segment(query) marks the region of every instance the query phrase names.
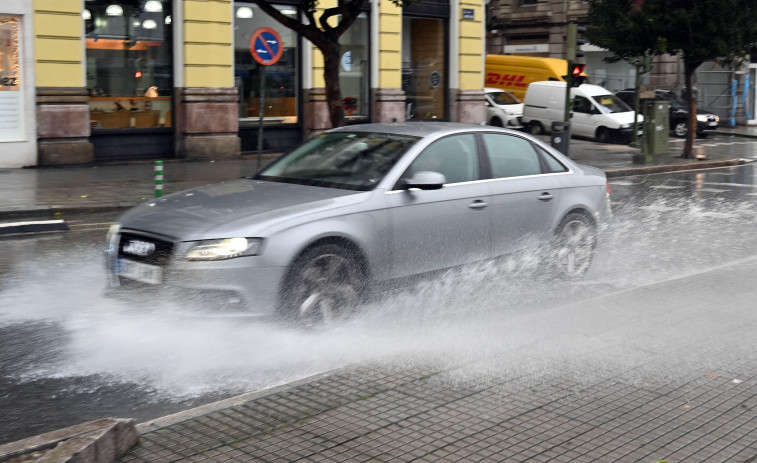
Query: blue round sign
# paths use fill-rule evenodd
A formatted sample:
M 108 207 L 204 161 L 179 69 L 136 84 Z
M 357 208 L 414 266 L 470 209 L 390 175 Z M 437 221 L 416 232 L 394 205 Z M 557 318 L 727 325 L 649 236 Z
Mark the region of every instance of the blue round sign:
M 250 51 L 253 58 L 259 63 L 263 65 L 270 65 L 276 63 L 283 53 L 283 44 L 279 35 L 274 29 L 266 27 L 255 30 L 250 39 Z

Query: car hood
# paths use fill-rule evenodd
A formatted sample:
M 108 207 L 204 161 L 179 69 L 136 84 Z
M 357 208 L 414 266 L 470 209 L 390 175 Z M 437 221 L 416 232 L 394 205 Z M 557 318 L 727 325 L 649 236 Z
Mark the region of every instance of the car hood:
M 361 202 L 365 198 L 366 192 L 303 185 L 243 179 L 238 179 L 183 191 L 141 204 L 123 214 L 119 220 L 120 225 L 125 228 L 164 235 L 180 240 L 196 240 L 229 236 L 260 224 L 265 221 L 274 223 L 286 217 L 308 214 Z
M 524 111 L 524 105 L 525 104 L 521 103 L 519 104 L 497 105 L 495 105 L 499 108 L 512 114 L 515 114 L 522 115 Z

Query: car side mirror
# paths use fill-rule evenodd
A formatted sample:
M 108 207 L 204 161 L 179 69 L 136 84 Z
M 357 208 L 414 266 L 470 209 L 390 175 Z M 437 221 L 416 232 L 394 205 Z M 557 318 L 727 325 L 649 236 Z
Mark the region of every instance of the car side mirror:
M 446 177 L 442 174 L 438 172 L 428 171 L 419 171 L 410 178 L 408 179 L 403 179 L 403 185 L 404 189 L 417 188 L 423 190 L 432 190 L 441 189 L 446 182 Z

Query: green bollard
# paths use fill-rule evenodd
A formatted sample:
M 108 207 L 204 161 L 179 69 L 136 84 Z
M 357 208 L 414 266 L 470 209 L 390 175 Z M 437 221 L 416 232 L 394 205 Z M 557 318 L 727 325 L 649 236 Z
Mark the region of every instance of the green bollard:
M 155 165 L 154 169 L 155 175 L 155 198 L 159 198 L 163 196 L 163 161 L 155 161 Z

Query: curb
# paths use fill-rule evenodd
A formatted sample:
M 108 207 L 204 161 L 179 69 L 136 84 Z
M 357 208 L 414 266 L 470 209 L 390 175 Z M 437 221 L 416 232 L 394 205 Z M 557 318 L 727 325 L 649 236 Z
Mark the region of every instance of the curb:
M 105 418 L 50 432 L 0 446 L 0 463 L 10 463 L 40 461 L 62 463 L 109 463 L 113 462 L 138 442 L 139 438 L 133 419 L 127 419 Z
M 13 235 L 29 233 L 43 233 L 70 230 L 64 220 L 38 220 L 36 221 L 30 221 L 6 223 L 0 223 L 0 235 Z
M 716 168 L 734 166 L 745 164 L 747 161 L 740 159 L 730 159 L 719 161 L 704 161 L 690 162 L 678 164 L 672 164 L 645 166 L 615 169 L 607 169 L 605 172 L 608 178 L 612 178 L 673 172 Z

